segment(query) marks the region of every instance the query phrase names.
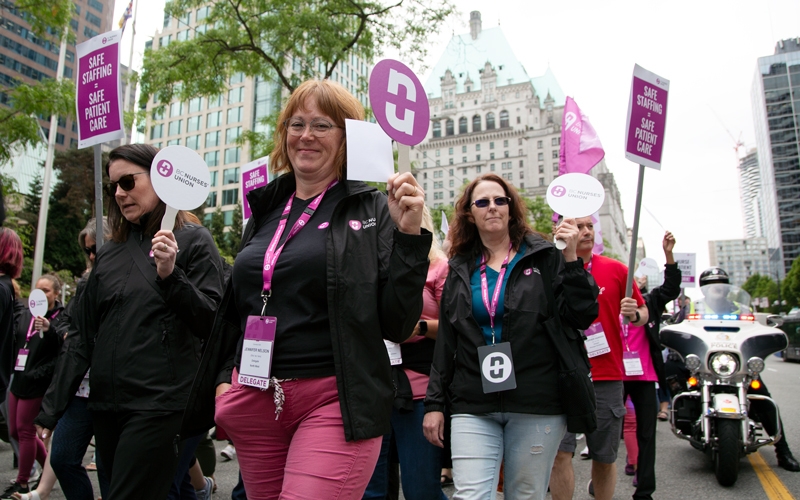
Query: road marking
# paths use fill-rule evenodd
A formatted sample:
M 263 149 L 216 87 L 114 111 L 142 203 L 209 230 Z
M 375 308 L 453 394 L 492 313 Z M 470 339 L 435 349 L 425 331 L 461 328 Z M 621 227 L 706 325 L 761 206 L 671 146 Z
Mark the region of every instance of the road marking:
M 757 451 L 748 455 L 748 458 L 760 481 L 763 488 L 769 500 L 795 500 L 795 498 L 788 490 L 780 479 L 766 462 L 760 452 Z
M 777 372 L 778 370 L 770 368 L 767 368 L 767 370 L 773 372 Z

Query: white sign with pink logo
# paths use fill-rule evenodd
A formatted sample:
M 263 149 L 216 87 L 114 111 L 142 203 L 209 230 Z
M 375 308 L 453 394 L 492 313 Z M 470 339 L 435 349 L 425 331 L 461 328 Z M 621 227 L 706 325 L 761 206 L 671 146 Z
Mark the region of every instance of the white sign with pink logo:
M 170 230 L 174 228 L 175 217 L 178 210 L 192 210 L 202 205 L 207 198 L 210 188 L 210 175 L 208 167 L 202 158 L 192 149 L 182 146 L 170 146 L 163 149 L 157 154 L 152 163 L 150 176 L 153 187 L 157 195 L 168 206 L 161 225 L 161 230 Z

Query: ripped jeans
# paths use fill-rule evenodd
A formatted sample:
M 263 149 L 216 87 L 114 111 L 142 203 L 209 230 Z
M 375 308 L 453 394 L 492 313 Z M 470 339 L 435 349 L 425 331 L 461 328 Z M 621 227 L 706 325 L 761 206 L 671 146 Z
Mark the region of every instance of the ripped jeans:
M 454 483 L 456 490 L 453 500 L 482 500 L 495 498 L 502 463 L 504 462 L 504 490 L 506 498 L 540 500 L 545 499 L 551 471 L 559 445 L 566 431 L 566 417 L 562 415 L 540 415 L 517 413 L 492 413 L 480 415 L 456 414 L 452 416 L 451 435 Z

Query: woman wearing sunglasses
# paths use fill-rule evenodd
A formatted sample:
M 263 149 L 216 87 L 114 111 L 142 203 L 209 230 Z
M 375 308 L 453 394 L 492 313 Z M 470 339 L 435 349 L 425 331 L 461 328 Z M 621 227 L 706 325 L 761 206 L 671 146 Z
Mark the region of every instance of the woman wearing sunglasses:
M 567 247 L 561 252 L 529 228 L 522 199 L 505 180 L 491 173 L 474 179 L 456 203 L 456 215 L 448 233 L 452 242 L 450 268 L 442 294 L 439 328 L 425 403 L 424 434 L 431 443 L 442 447 L 445 405 L 450 404 L 453 477 L 458 499 L 492 499 L 498 483 L 501 463 L 505 462 L 504 493 L 515 498 L 544 499 L 556 451 L 567 427 L 557 385 L 558 355 L 543 324 L 555 311 L 564 323 L 576 328 L 587 328 L 598 314 L 597 289 L 575 252 L 579 233 L 573 220 L 565 220 L 556 230 L 554 236 L 567 242 Z M 556 303 L 550 305 L 545 287 L 551 287 Z
M 70 331 L 80 338 L 64 355 L 72 371 L 68 379 L 48 393 L 37 422 L 48 435 L 78 388 L 87 369 L 91 367 L 88 409 L 92 414 L 98 457 L 110 481 L 108 497 L 115 499 L 167 498 L 178 462 L 180 423 L 201 352 L 201 340 L 208 337 L 222 293 L 222 265 L 220 256 L 208 230 L 192 222 L 191 213 L 177 212 L 174 231 L 159 230 L 166 207 L 156 194 L 149 179 L 150 166 L 158 150 L 148 144 L 123 145 L 110 152 L 106 171 L 111 182 L 108 186 L 108 222 L 111 238 L 98 252 L 91 275 L 70 319 Z

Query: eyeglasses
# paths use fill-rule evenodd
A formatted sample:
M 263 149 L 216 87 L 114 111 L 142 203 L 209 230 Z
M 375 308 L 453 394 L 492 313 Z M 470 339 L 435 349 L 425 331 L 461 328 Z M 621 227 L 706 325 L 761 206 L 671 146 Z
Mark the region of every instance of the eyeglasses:
M 138 173 L 127 174 L 121 177 L 115 182 L 110 182 L 105 185 L 105 189 L 108 196 L 113 197 L 115 196 L 117 189 L 117 185 L 127 192 L 133 190 L 136 183 L 135 179 L 135 175 L 146 174 L 149 172 L 136 172 Z
M 494 202 L 495 206 L 499 207 L 508 205 L 511 201 L 511 197 L 495 197 Z M 490 206 L 491 200 L 487 198 L 483 198 L 481 199 L 475 200 L 472 204 L 479 208 L 486 208 Z
M 86 247 L 83 249 L 87 256 L 92 256 L 90 255 L 94 254 L 96 255 L 97 251 L 96 249 L 96 245 L 91 245 L 93 246 Z
M 317 118 L 308 123 L 312 135 L 316 137 L 324 137 L 334 128 L 341 128 L 322 118 Z M 303 135 L 307 126 L 306 122 L 298 118 L 290 118 L 284 122 L 284 125 L 288 131 L 289 135 L 297 137 Z

